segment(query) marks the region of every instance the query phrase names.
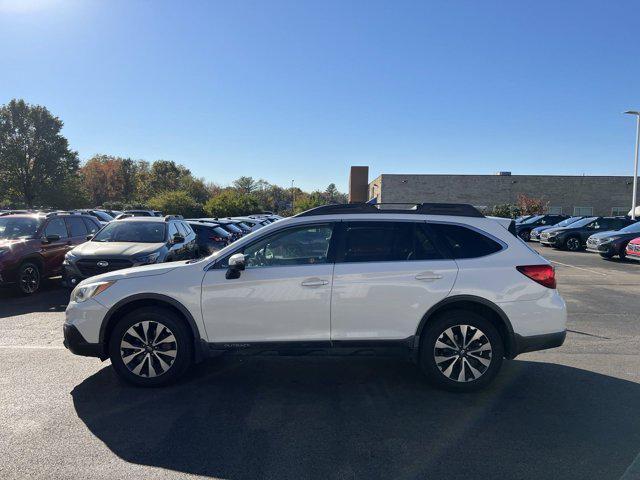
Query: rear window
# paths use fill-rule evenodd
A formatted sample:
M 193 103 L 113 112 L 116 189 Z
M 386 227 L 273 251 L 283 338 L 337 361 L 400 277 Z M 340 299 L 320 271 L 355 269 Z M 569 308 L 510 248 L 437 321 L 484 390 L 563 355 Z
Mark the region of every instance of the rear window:
M 433 223 L 429 225 L 450 252 L 454 259 L 459 259 L 476 258 L 492 254 L 503 249 L 500 244 L 487 236 L 467 227 L 457 225 Z
M 374 262 L 397 261 L 429 260 L 444 258 L 437 249 L 428 234 L 424 223 L 410 222 L 351 222 L 346 224 L 342 252 L 339 261 L 348 262 Z

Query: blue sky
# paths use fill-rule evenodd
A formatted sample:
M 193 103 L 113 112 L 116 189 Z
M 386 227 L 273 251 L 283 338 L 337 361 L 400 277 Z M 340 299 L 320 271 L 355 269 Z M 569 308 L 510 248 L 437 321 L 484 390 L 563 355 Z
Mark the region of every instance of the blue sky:
M 492 173 L 505 169 L 517 174 L 632 174 L 635 122 L 621 111 L 640 108 L 640 1 L 554 1 L 292 1 L 28 0 L 0 0 L 0 104 L 15 97 L 46 106 L 65 123 L 64 133 L 84 161 L 97 152 L 148 160 L 169 159 L 185 164 L 197 175 L 224 185 L 243 174 L 285 185 L 295 184 L 306 189 L 323 188 L 332 181 L 345 191 L 349 165 L 369 165 L 371 178 L 381 173 Z

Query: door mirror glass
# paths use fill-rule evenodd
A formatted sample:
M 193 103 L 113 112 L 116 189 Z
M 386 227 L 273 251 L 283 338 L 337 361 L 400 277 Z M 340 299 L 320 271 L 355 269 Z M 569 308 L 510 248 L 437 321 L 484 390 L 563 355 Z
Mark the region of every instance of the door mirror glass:
M 172 239 L 172 243 L 175 244 L 183 243 L 185 241 L 185 237 L 184 236 L 179 234 L 175 234 Z
M 90 234 L 86 235 L 86 240 L 91 240 L 94 236 L 93 234 Z

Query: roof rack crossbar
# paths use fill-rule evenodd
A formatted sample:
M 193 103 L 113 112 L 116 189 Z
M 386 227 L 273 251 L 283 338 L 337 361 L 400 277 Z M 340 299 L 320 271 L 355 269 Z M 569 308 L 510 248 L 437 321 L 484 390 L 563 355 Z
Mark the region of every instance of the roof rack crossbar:
M 298 214 L 296 217 L 300 217 L 322 215 L 347 214 L 396 213 L 409 214 L 432 215 L 464 216 L 469 217 L 485 217 L 477 208 L 469 204 L 439 203 L 383 203 L 375 204 L 355 203 L 353 204 L 334 204 L 317 207 Z M 399 205 L 409 206 L 409 208 L 392 208 Z M 389 206 L 390 208 L 383 208 Z

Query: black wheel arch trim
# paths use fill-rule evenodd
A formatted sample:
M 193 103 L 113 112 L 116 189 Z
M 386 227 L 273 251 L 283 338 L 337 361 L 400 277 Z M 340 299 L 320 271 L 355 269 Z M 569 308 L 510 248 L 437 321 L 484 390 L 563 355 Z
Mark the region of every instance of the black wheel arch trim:
M 199 328 L 191 312 L 181 303 L 175 299 L 166 295 L 154 293 L 138 293 L 120 300 L 109 309 L 102 322 L 99 333 L 99 343 L 106 353 L 107 341 L 105 335 L 114 315 L 123 307 L 134 302 L 142 300 L 155 300 L 159 302 L 167 304 L 177 309 L 184 317 L 187 321 L 192 333 L 194 342 L 194 360 L 197 362 L 203 359 L 205 355 L 205 351 L 203 347 L 207 343 L 201 337 Z
M 453 306 L 457 303 L 469 302 L 479 304 L 492 310 L 500 319 L 506 331 L 507 335 L 505 339 L 505 356 L 508 358 L 513 358 L 519 353 L 515 334 L 511 323 L 508 317 L 502 309 L 494 303 L 484 298 L 473 295 L 456 295 L 447 297 L 434 305 L 427 311 L 421 320 L 416 332 L 414 339 L 414 350 L 416 354 L 419 350 L 420 342 L 420 338 L 425 327 L 433 316 L 437 314 L 443 307 Z

